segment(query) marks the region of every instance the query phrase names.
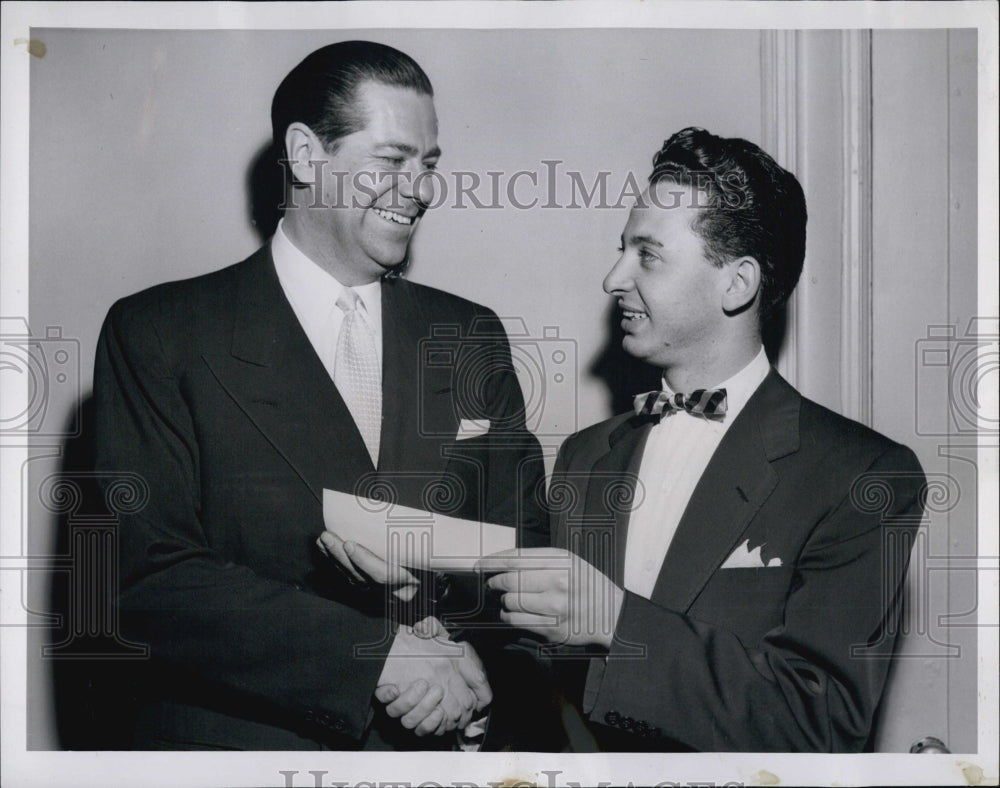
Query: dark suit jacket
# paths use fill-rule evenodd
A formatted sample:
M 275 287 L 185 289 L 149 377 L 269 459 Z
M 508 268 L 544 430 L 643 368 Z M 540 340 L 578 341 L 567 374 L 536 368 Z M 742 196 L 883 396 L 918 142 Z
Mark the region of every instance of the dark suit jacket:
M 633 750 L 694 749 L 704 751 L 856 751 L 867 741 L 893 650 L 901 590 L 914 531 L 920 520 L 924 478 L 913 452 L 802 397 L 773 370 L 728 430 L 694 491 L 668 551 L 650 600 L 627 591 L 610 655 L 591 660 L 581 703 L 603 748 Z M 641 497 L 634 484 L 651 419 L 627 415 L 602 422 L 568 439 L 560 452 L 550 491 L 555 543 L 580 553 L 621 585 L 630 509 Z M 768 568 L 720 568 L 736 548 L 748 540 L 750 549 L 760 546 L 763 564 L 780 559 Z
M 383 282 L 383 424 L 377 472 L 351 416 L 284 297 L 267 246 L 237 265 L 195 279 L 158 286 L 116 303 L 110 311 L 99 341 L 95 370 L 97 468 L 111 479 L 121 470 L 140 474 L 148 484 L 148 502 L 120 522 L 120 606 L 127 636 L 150 644 L 152 659 L 138 677 L 139 730 L 144 746 L 281 749 L 357 747 L 372 719 L 371 696 L 393 636 L 381 592 L 358 591 L 319 554 L 313 543 L 323 528 L 321 490 L 393 489 L 398 503 L 531 530 L 545 529 L 535 487 L 544 476 L 537 441 L 525 429 L 522 398 L 502 326 L 491 311 L 458 297 L 398 279 Z M 460 419 L 490 419 L 491 431 L 474 439 L 455 441 Z

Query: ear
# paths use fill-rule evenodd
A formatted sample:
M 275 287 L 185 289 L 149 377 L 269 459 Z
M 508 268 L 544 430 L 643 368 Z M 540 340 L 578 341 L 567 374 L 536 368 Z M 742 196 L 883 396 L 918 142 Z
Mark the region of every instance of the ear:
M 743 310 L 752 303 L 760 288 L 760 266 L 757 260 L 750 256 L 745 256 L 727 263 L 725 267 L 729 270 L 730 274 L 726 289 L 723 294 L 723 308 L 728 313 L 735 313 Z
M 313 163 L 327 155 L 322 143 L 312 130 L 306 124 L 295 122 L 288 126 L 285 136 L 285 148 L 294 182 L 305 185 L 312 185 L 317 181 L 319 176 Z

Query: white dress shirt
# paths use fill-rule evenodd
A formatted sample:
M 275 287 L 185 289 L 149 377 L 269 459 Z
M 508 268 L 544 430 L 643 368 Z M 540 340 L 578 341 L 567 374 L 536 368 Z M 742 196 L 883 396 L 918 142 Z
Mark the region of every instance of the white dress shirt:
M 332 380 L 334 376 L 337 344 L 345 313 L 335 304 L 344 285 L 299 250 L 283 231 L 283 220 L 279 223 L 271 242 L 271 251 L 280 284 L 298 320 Z M 353 287 L 363 303 L 366 321 L 373 331 L 379 364 L 382 358 L 381 281 Z
M 680 411 L 663 417 L 659 424 L 652 427 L 644 448 L 639 471 L 636 503 L 629 520 L 624 567 L 624 585 L 626 589 L 648 599 L 651 595 L 673 536 L 695 488 L 727 429 L 768 374 L 770 366 L 762 346 L 754 359 L 734 376 L 712 388 L 725 388 L 727 393 L 727 413 L 724 421 L 712 421 Z M 663 389 L 672 393 L 664 378 Z

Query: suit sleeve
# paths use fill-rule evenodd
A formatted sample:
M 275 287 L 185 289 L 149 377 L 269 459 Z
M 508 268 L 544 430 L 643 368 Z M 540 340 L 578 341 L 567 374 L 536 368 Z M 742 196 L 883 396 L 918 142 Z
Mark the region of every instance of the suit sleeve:
M 886 505 L 875 513 L 847 492 L 812 531 L 798 559 L 784 609 L 783 623 L 754 643 L 745 643 L 725 628 L 702 622 L 627 592 L 609 655 L 592 661 L 583 705 L 591 720 L 652 738 L 663 737 L 701 751 L 857 751 L 864 747 L 883 688 L 899 619 L 901 592 L 914 531 L 921 516 L 922 473 L 914 455 L 903 446 L 893 446 L 873 463 L 864 476 L 879 481 Z M 637 645 L 645 649 L 641 658 L 627 656 Z
M 108 479 L 123 471 L 140 475 L 148 488 L 148 500 L 141 510 L 121 517 L 119 528 L 120 581 L 119 606 L 130 637 L 148 643 L 153 658 L 170 663 L 188 674 L 275 707 L 310 730 L 359 737 L 368 723 L 371 695 L 384 660 L 355 660 L 352 651 L 357 642 L 380 642 L 385 621 L 319 597 L 288 584 L 260 576 L 247 567 L 224 561 L 207 540 L 200 521 L 199 448 L 181 386 L 171 369 L 151 320 L 144 311 L 123 309 L 121 303 L 112 310 L 102 330 L 95 363 L 96 469 Z

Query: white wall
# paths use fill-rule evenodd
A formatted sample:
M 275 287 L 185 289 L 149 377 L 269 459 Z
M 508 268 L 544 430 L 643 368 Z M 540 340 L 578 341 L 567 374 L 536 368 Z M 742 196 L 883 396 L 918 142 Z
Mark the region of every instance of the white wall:
M 970 433 L 968 419 L 986 372 L 975 373 L 978 340 L 966 334 L 986 326 L 969 322 L 977 315 L 977 205 L 976 30 L 875 33 L 873 41 L 874 231 L 874 259 L 872 283 L 873 366 L 872 399 L 875 426 L 899 437 L 915 450 L 933 486 L 927 527 L 914 552 L 908 580 L 910 595 L 900 659 L 886 702 L 910 723 L 887 731 L 886 746 L 895 749 L 908 746 L 920 723 L 955 752 L 976 750 L 977 574 L 968 561 L 978 549 L 976 435 Z M 949 367 L 937 366 L 942 352 L 952 354 Z

